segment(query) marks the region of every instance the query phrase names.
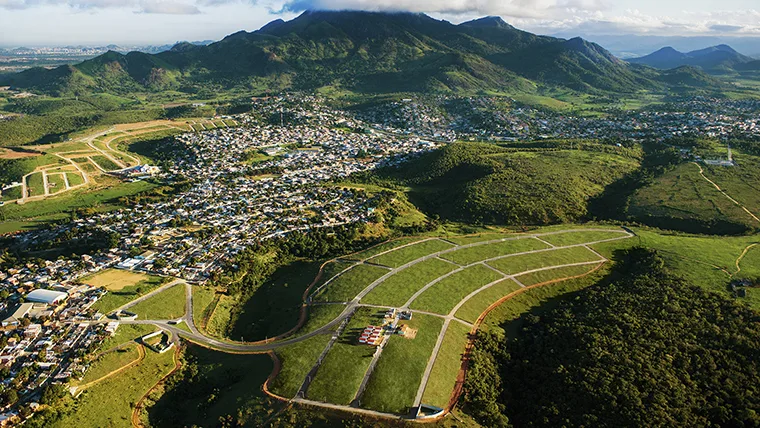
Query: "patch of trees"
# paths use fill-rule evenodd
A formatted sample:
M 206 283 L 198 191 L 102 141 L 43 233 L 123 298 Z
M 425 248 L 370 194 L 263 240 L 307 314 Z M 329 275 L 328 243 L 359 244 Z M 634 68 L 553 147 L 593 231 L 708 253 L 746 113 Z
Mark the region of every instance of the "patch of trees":
M 540 316 L 528 315 L 516 337 L 511 340 L 484 333 L 479 337 L 466 384 L 465 408 L 486 426 L 505 426 L 509 423 L 519 426 L 759 426 L 760 388 L 757 383 L 760 372 L 760 314 L 727 298 L 688 284 L 667 271 L 661 258 L 652 250 L 635 248 L 622 253 L 614 278 L 609 285 L 597 285 L 582 291 Z

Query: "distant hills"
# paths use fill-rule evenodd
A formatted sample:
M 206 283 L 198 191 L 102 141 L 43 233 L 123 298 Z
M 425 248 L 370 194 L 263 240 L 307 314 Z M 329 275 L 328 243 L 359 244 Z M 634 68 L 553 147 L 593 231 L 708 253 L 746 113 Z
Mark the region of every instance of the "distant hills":
M 629 63 L 642 64 L 660 69 L 672 69 L 685 66 L 697 67 L 708 72 L 722 72 L 738 70 L 751 69 L 757 61 L 747 56 L 741 54 L 729 46 L 724 44 L 702 49 L 683 53 L 671 47 L 665 47 L 648 55 L 642 57 L 629 59 Z
M 631 92 L 668 86 L 678 75 L 665 76 L 622 61 L 600 46 L 579 38 L 565 39 L 537 35 L 516 29 L 498 17 L 487 17 L 456 25 L 421 14 L 397 13 L 307 11 L 291 21 L 276 20 L 253 32 L 240 31 L 206 47 L 181 42 L 167 51 L 154 54 L 135 52 L 124 54 L 111 51 L 80 64 L 52 69 L 31 69 L 2 79 L 0 83 L 57 95 L 71 95 L 91 92 L 126 93 L 138 91 L 178 90 L 188 92 L 242 88 L 250 90 L 309 89 L 332 85 L 363 92 L 400 92 L 413 91 L 440 92 L 489 90 L 507 92 L 534 91 L 538 85 L 560 86 L 591 93 L 606 92 Z

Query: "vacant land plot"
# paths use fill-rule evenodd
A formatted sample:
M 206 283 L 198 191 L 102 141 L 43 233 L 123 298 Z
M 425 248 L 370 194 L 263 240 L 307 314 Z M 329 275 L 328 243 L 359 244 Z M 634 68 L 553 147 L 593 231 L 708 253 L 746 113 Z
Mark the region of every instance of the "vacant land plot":
M 407 238 L 402 238 L 380 244 L 361 252 L 343 257 L 343 259 L 350 260 L 366 260 L 386 251 L 421 240 L 423 238 L 415 237 L 411 237 Z
M 149 278 L 132 286 L 125 287 L 118 291 L 109 292 L 98 300 L 93 306 L 94 309 L 103 313 L 108 313 L 117 308 L 153 290 L 165 282 L 165 279 L 160 277 L 148 276 Z
M 414 405 L 414 400 L 430 356 L 434 347 L 443 322 L 440 318 L 415 313 L 414 320 L 406 322 L 409 327 L 418 330 L 415 338 L 410 340 L 399 336 L 391 336 L 371 376 L 366 389 L 361 400 L 362 407 L 385 412 L 404 414 Z
M 549 248 L 549 246 L 533 238 L 525 238 L 489 244 L 480 245 L 455 251 L 442 255 L 442 258 L 461 265 L 469 265 L 473 263 L 500 256 L 536 250 Z
M 346 306 L 342 304 L 317 304 L 309 307 L 308 310 L 308 317 L 305 325 L 294 334 L 298 335 L 302 335 L 318 329 L 324 326 L 331 321 L 335 319 L 342 313 Z
M 140 354 L 137 349 L 139 345 L 135 344 L 116 350 L 106 353 L 93 362 L 87 371 L 80 384 L 85 384 L 100 379 L 109 374 L 137 360 Z
M 469 332 L 469 328 L 457 322 L 451 322 L 446 332 L 445 337 L 435 362 L 423 395 L 422 403 L 442 408 L 446 408 L 456 383 L 458 373 L 461 367 L 462 358 L 468 338 Z
M 10 188 L 2 191 L 2 201 L 9 201 L 19 199 L 22 197 L 22 187 L 20 186 L 15 186 L 17 187 Z
M 481 265 L 475 265 L 445 278 L 429 288 L 413 301 L 410 306 L 413 309 L 442 314 L 447 314 L 466 296 L 476 290 L 503 277 L 501 275 L 488 267 Z
M 56 174 L 48 174 L 49 193 L 56 193 L 66 189 L 65 182 L 62 173 L 58 173 Z
M 521 288 L 517 283 L 510 279 L 506 279 L 482 291 L 464 303 L 462 307 L 455 314 L 457 318 L 467 321 L 474 324 L 478 318 L 489 306 L 503 297 Z
M 107 269 L 79 280 L 83 283 L 95 287 L 103 287 L 110 291 L 118 291 L 130 286 L 133 286 L 139 283 L 150 279 L 149 275 L 130 271 L 115 269 Z
M 516 277 L 516 279 L 526 286 L 529 286 L 565 278 L 577 276 L 585 274 L 596 268 L 597 265 L 589 265 L 565 267 L 535 272 Z
M 116 331 L 115 335 L 107 338 L 98 344 L 97 351 L 106 351 L 151 333 L 157 330 L 156 326 L 137 324 L 121 324 Z
M 438 278 L 456 269 L 456 265 L 437 259 L 433 258 L 414 265 L 388 278 L 369 293 L 362 301 L 363 303 L 379 305 L 386 305 L 390 307 L 399 307 L 406 303 L 416 292 L 429 283 Z
M 84 183 L 83 177 L 79 173 L 67 172 L 66 174 L 69 184 L 71 187 L 80 185 Z
M 106 157 L 101 155 L 93 156 L 92 155 L 91 160 L 94 161 L 102 170 L 109 171 L 121 169 L 118 165 Z
M 274 393 L 287 398 L 294 397 L 300 388 L 309 372 L 314 365 L 330 339 L 329 335 L 319 335 L 278 350 L 277 354 L 282 364 L 282 368 L 280 372 L 271 384 L 270 388 Z
M 600 258 L 591 251 L 584 247 L 573 247 L 537 253 L 528 254 L 509 257 L 488 262 L 489 265 L 507 274 L 516 274 L 532 270 L 555 266 L 594 261 Z
M 389 272 L 387 269 L 369 265 L 357 265 L 336 278 L 318 295 L 316 300 L 324 302 L 342 302 L 351 300 L 371 283 Z
M 358 339 L 364 329 L 369 325 L 377 325 L 382 323 L 383 313 L 371 308 L 360 308 L 351 320 L 341 336 L 326 356 L 309 388 L 307 394 L 310 399 L 337 404 L 348 405 L 354 398 L 365 375 L 376 349 L 370 346 L 358 344 Z
M 204 319 L 209 316 L 212 309 L 211 305 L 214 301 L 216 294 L 215 290 L 211 288 L 199 286 L 193 286 L 193 320 L 196 326 L 201 325 Z
M 44 195 L 45 191 L 43 179 L 42 172 L 34 173 L 27 177 L 26 181 L 28 196 L 37 196 Z
M 492 233 L 485 233 L 476 235 L 468 236 L 463 236 L 447 237 L 446 240 L 454 243 L 460 245 L 464 245 L 481 242 L 501 239 L 508 238 L 515 238 L 520 236 L 516 233 L 510 233 L 494 232 Z
M 218 300 L 217 304 L 214 306 L 207 323 L 204 327 L 207 333 L 213 337 L 222 338 L 227 337 L 229 331 L 231 327 L 231 323 L 232 311 L 238 303 L 237 299 L 228 295 L 221 295 Z
M 150 298 L 131 307 L 128 311 L 138 314 L 140 319 L 157 320 L 177 319 L 183 316 L 185 312 L 185 284 L 179 284 L 169 288 Z
M 440 240 L 434 239 L 414 244 L 380 256 L 370 259 L 371 262 L 395 268 L 428 255 L 454 247 L 452 244 Z
M 626 236 L 625 232 L 621 231 L 573 231 L 569 232 L 542 236 L 539 238 L 556 246 L 567 246 L 601 241 L 605 240 L 622 238 Z

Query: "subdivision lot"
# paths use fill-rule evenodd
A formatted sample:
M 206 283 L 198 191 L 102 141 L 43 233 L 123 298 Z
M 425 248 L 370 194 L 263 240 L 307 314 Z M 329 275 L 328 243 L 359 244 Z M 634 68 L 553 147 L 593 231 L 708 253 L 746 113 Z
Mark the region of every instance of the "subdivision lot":
M 487 244 L 466 248 L 442 255 L 441 258 L 448 260 L 461 265 L 469 265 L 473 263 L 504 255 L 519 253 L 535 250 L 550 248 L 549 246 L 534 238 L 524 238 L 489 244 Z
M 86 384 L 98 380 L 111 373 L 129 364 L 134 362 L 139 358 L 138 345 L 134 344 L 107 353 L 101 356 L 96 360 L 92 362 L 81 382 L 78 384 Z
M 95 287 L 103 287 L 110 291 L 118 291 L 130 286 L 134 286 L 140 282 L 150 279 L 148 275 L 136 272 L 116 269 L 107 269 L 79 280 L 83 283 Z
M 592 265 L 572 266 L 552 269 L 529 273 L 524 275 L 517 276 L 516 279 L 525 286 L 529 286 L 557 280 L 567 278 L 573 277 L 585 274 L 596 268 L 598 265 L 594 264 Z
M 419 237 L 411 237 L 407 238 L 402 238 L 380 244 L 374 247 L 361 252 L 343 257 L 346 260 L 356 260 L 356 261 L 369 259 L 383 252 L 387 251 L 421 240 Z
M 456 269 L 456 265 L 445 261 L 433 258 L 419 263 L 399 272 L 388 278 L 370 292 L 362 301 L 364 303 L 378 305 L 386 305 L 390 307 L 399 307 L 406 303 L 416 292 L 427 284 L 440 277 Z
M 408 339 L 395 335 L 390 338 L 370 378 L 366 389 L 361 399 L 361 406 L 369 409 L 391 413 L 406 414 L 414 404 L 414 400 L 426 368 L 428 360 L 434 347 L 443 324 L 443 320 L 437 317 L 415 314 L 413 320 L 405 322 L 409 327 L 418 330 L 415 339 Z
M 370 262 L 396 268 L 410 262 L 440 251 L 446 250 L 455 247 L 452 244 L 436 239 L 414 244 L 373 258 L 369 260 Z
M 159 286 L 166 281 L 164 278 L 152 276 L 145 280 L 140 282 L 132 286 L 125 287 L 118 291 L 110 292 L 100 298 L 92 307 L 94 309 L 103 313 L 107 313 L 139 297 L 148 293 Z
M 330 335 L 319 335 L 278 350 L 277 354 L 282 364 L 282 369 L 272 383 L 270 388 L 272 392 L 286 398 L 294 397 L 300 388 L 309 372 L 314 365 L 330 339 Z
M 585 231 L 580 230 L 542 236 L 539 238 L 555 246 L 567 246 L 600 241 L 625 237 L 626 233 L 620 230 L 614 231 Z
M 505 279 L 487 289 L 480 292 L 464 303 L 460 309 L 456 312 L 455 316 L 460 319 L 473 323 L 477 320 L 480 315 L 492 304 L 500 299 L 521 288 L 518 284 L 511 279 Z
M 185 284 L 178 284 L 167 289 L 129 308 L 129 311 L 138 314 L 139 319 L 156 320 L 167 320 L 181 318 L 185 312 Z
M 493 232 L 491 233 L 485 233 L 469 236 L 465 236 L 447 237 L 446 240 L 450 242 L 460 245 L 464 245 L 481 242 L 494 240 L 508 238 L 512 238 L 519 237 L 519 235 L 515 233 L 509 233 Z
M 302 328 L 294 334 L 299 335 L 305 334 L 318 329 L 335 319 L 342 313 L 346 306 L 342 304 L 316 304 L 308 307 L 308 317 Z
M 197 286 L 193 286 L 193 320 L 196 326 L 200 326 L 206 317 L 210 316 L 210 313 L 213 308 L 211 306 L 216 296 L 216 291 L 212 288 Z
M 37 196 L 44 195 L 45 191 L 42 172 L 37 172 L 30 175 L 26 178 L 26 181 L 28 196 Z
M 48 174 L 49 193 L 56 193 L 66 189 L 65 182 L 62 173 L 56 173 L 54 174 Z
M 93 161 L 102 169 L 106 171 L 109 171 L 121 169 L 120 166 L 115 163 L 107 157 L 100 155 L 92 156 L 91 159 Z
M 448 327 L 442 344 L 436 359 L 427 384 L 424 391 L 422 399 L 422 404 L 432 405 L 441 408 L 446 408 L 456 383 L 458 373 L 461 367 L 462 358 L 468 338 L 469 332 L 469 328 L 457 322 L 451 322 Z
M 520 255 L 489 261 L 488 264 L 498 270 L 509 275 L 517 274 L 531 270 L 577 263 L 590 262 L 601 258 L 585 247 L 571 247 L 537 253 Z
M 447 314 L 466 296 L 476 290 L 492 282 L 496 281 L 503 277 L 499 273 L 483 265 L 479 264 L 455 273 L 443 279 L 432 286 L 425 291 L 413 301 L 410 306 L 413 309 L 442 314 Z
M 351 300 L 371 283 L 389 272 L 388 270 L 380 267 L 361 264 L 347 271 L 330 282 L 316 298 L 317 301 L 328 302 L 342 302 Z
M 369 366 L 376 349 L 375 347 L 359 344 L 358 339 L 364 329 L 370 325 L 380 325 L 383 320 L 383 313 L 373 308 L 359 308 L 338 340 L 333 346 L 325 358 L 308 390 L 307 395 L 309 399 L 337 404 L 349 405 L 354 398 Z M 335 379 L 341 379 L 337 383 Z

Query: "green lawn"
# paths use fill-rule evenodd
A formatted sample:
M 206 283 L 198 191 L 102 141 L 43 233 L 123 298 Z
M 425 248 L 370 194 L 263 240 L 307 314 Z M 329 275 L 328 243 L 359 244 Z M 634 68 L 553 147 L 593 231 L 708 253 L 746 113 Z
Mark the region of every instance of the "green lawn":
M 424 238 L 414 237 L 407 237 L 380 244 L 361 252 L 344 257 L 343 258 L 347 260 L 354 260 L 358 261 L 370 259 L 380 253 L 411 243 L 421 240 Z
M 427 385 L 423 395 L 422 403 L 442 408 L 446 408 L 453 390 L 456 384 L 457 375 L 460 369 L 463 355 L 468 338 L 469 332 L 469 328 L 458 322 L 450 322 L 443 342 L 435 362 Z
M 0 200 L 5 201 L 9 201 L 19 199 L 22 197 L 22 186 L 15 186 L 17 187 L 10 188 L 6 190 L 2 191 L 2 197 Z
M 199 326 L 205 315 L 208 316 L 212 308 L 211 307 L 215 297 L 215 290 L 212 288 L 200 286 L 193 286 L 193 319 L 196 326 Z
M 351 300 L 374 281 L 389 272 L 387 269 L 369 265 L 358 265 L 339 276 L 324 288 L 316 297 L 315 301 L 326 302 L 343 302 Z
M 339 304 L 326 304 L 322 305 L 316 304 L 318 305 L 313 305 L 308 308 L 308 317 L 304 326 L 295 333 L 297 335 L 303 335 L 320 328 L 337 318 L 342 313 L 345 308 L 345 305 Z
M 160 354 L 148 351 L 145 359 L 134 366 L 89 388 L 70 406 L 66 406 L 60 419 L 49 425 L 54 428 L 80 427 L 84 428 L 117 427 L 131 427 L 130 419 L 134 404 L 138 402 L 145 392 L 174 368 L 173 358 L 174 352 L 168 352 Z
M 185 314 L 185 284 L 178 284 L 167 289 L 152 297 L 129 308 L 128 311 L 138 314 L 139 319 L 148 320 L 168 320 L 180 318 Z
M 69 183 L 69 185 L 73 187 L 74 186 L 80 185 L 84 183 L 84 181 L 82 175 L 78 173 L 68 172 L 66 173 Z
M 758 192 L 758 186 L 760 186 L 760 157 L 743 153 L 734 149 L 733 151 L 734 157 L 737 167 L 730 168 L 714 166 L 703 166 L 706 176 L 716 183 L 732 197 L 738 201 L 756 215 L 760 217 L 760 192 Z M 754 222 L 754 227 L 760 227 L 760 225 Z
M 411 303 L 410 308 L 446 315 L 465 297 L 472 292 L 503 277 L 488 267 L 481 265 L 475 265 L 464 270 L 453 274 L 437 283 L 425 291 Z
M 479 293 L 466 302 L 456 313 L 457 318 L 473 323 L 477 320 L 481 313 L 486 310 L 489 306 L 503 297 L 521 288 L 512 279 L 506 279 Z
M 353 400 L 364 377 L 375 351 L 374 347 L 359 344 L 358 339 L 364 329 L 369 325 L 377 325 L 382 323 L 384 313 L 372 308 L 359 308 L 341 336 L 328 353 L 311 384 L 307 393 L 308 398 L 329 403 L 348 405 Z
M 565 267 L 530 273 L 516 277 L 516 279 L 526 286 L 529 286 L 559 279 L 582 275 L 587 273 L 594 269 L 597 265 L 589 265 Z
M 611 231 L 607 232 L 589 231 L 574 231 L 559 234 L 540 236 L 541 239 L 555 246 L 568 246 L 618 238 L 623 238 L 626 234 L 622 231 Z
M 519 237 L 519 234 L 513 233 L 491 232 L 470 236 L 459 236 L 449 237 L 445 238 L 446 240 L 460 245 L 464 245 L 481 242 L 494 240 L 508 238 L 512 238 Z
M 120 166 L 108 158 L 102 155 L 97 155 L 95 156 L 91 156 L 92 161 L 93 161 L 99 166 L 106 171 L 109 171 L 121 169 Z
M 108 374 L 137 360 L 139 356 L 138 345 L 133 345 L 109 352 L 101 356 L 96 360 L 92 362 L 81 382 L 78 384 L 85 384 L 99 379 Z
M 490 244 L 486 244 L 463 249 L 442 255 L 442 258 L 449 260 L 461 265 L 469 265 L 473 263 L 504 255 L 519 253 L 535 250 L 549 248 L 549 246 L 533 238 L 519 239 Z
M 42 172 L 37 172 L 27 177 L 26 181 L 28 196 L 37 196 L 44 195 L 45 192 Z
M 514 256 L 488 262 L 489 265 L 507 274 L 517 274 L 531 270 L 576 263 L 593 261 L 600 259 L 597 255 L 583 247 L 574 247 L 570 248 L 560 249 L 545 252 Z
M 281 396 L 288 398 L 294 397 L 303 383 L 307 375 L 316 362 L 318 358 L 323 351 L 330 339 L 330 335 L 319 335 L 278 350 L 276 352 L 282 363 L 282 369 L 270 386 L 271 391 Z
M 156 331 L 156 327 L 151 325 L 133 324 L 120 324 L 114 336 L 107 338 L 98 344 L 97 351 L 106 351 L 123 344 L 134 340 Z
M 414 400 L 430 356 L 434 347 L 443 322 L 440 318 L 415 313 L 414 319 L 405 324 L 418 331 L 416 337 L 410 340 L 399 336 L 394 336 L 390 338 L 371 376 L 366 389 L 361 399 L 361 407 L 391 413 L 406 414 L 414 404 Z
M 49 191 L 51 193 L 56 193 L 66 189 L 64 180 L 63 175 L 59 174 L 52 174 L 48 175 Z
M 118 291 L 109 292 L 98 300 L 92 307 L 94 309 L 102 313 L 106 314 L 123 305 L 139 297 L 148 293 L 167 281 L 164 277 L 151 276 L 146 280 L 142 281 L 135 285 L 126 287 Z
M 386 254 L 370 259 L 371 262 L 395 268 L 399 267 L 405 264 L 431 254 L 452 248 L 454 245 L 435 239 L 433 239 L 402 248 Z
M 363 303 L 379 305 L 386 305 L 392 307 L 400 307 L 419 290 L 427 284 L 440 277 L 456 269 L 456 265 L 437 259 L 430 259 L 412 266 L 388 278 L 369 293 L 362 301 Z

